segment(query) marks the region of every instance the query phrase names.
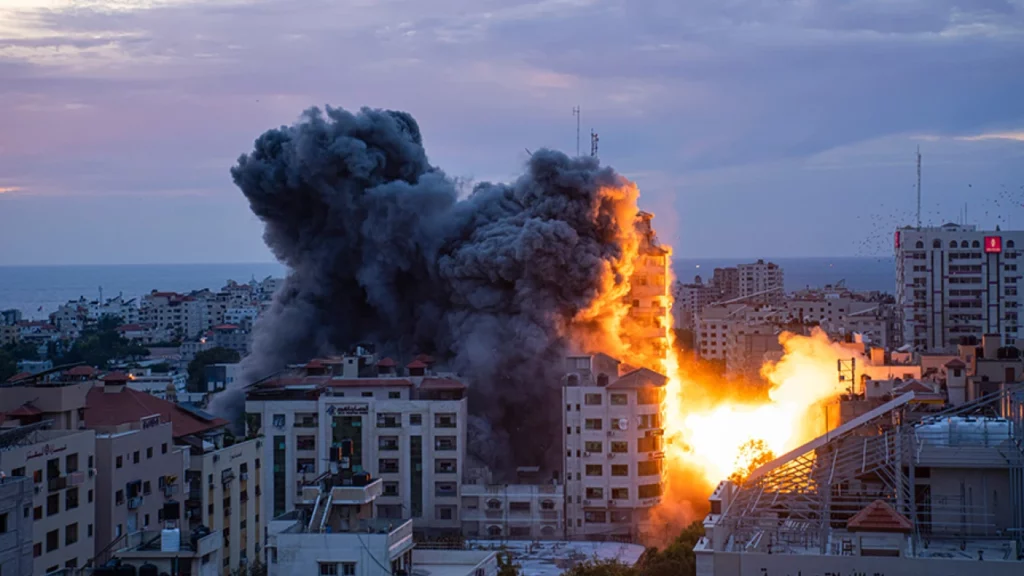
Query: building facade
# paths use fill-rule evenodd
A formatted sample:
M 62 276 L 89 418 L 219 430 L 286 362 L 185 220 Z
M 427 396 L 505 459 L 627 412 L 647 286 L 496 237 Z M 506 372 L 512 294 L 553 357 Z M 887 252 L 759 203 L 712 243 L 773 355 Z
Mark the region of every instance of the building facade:
M 462 534 L 468 538 L 498 538 L 524 540 L 547 540 L 564 538 L 567 533 L 563 519 L 565 512 L 564 485 L 553 483 L 543 484 L 462 484 L 461 496 Z
M 971 225 L 946 224 L 940 227 L 904 228 L 897 231 L 895 237 L 897 286 L 896 291 L 900 340 L 921 350 L 940 350 L 953 349 L 966 337 L 980 338 L 983 334 L 998 334 L 1014 340 L 1018 335 L 1019 282 L 1022 270 L 1018 270 L 1019 246 L 1024 247 L 1024 231 L 982 231 Z
M 0 477 L 0 574 L 28 575 L 33 573 L 33 522 L 32 511 L 34 487 L 27 477 Z
M 643 367 L 620 375 L 620 361 L 602 354 L 568 357 L 562 391 L 565 459 L 564 467 L 566 538 L 588 537 L 634 539 L 650 529 L 648 513 L 661 502 L 663 480 L 663 432 L 660 407 L 667 378 Z
M 355 443 L 354 466 L 382 480 L 383 493 L 376 501 L 376 514 L 383 518 L 413 517 L 417 530 L 457 533 L 460 529 L 460 477 L 465 462 L 467 413 L 464 384 L 449 376 L 432 372 L 427 361 L 415 360 L 407 365 L 405 376 L 397 376 L 395 362 L 387 358 L 379 360 L 368 354 L 314 361 L 255 387 L 247 396 L 246 409 L 250 434 L 265 436 L 262 458 L 271 466 L 263 493 L 263 508 L 276 517 L 291 510 L 302 502 L 302 487 L 326 472 L 329 451 L 347 438 Z
M 94 555 L 94 525 L 96 493 L 95 436 L 92 430 L 63 430 L 47 429 L 47 422 L 39 422 L 3 431 L 5 446 L 0 452 L 0 467 L 10 478 L 23 478 L 30 483 L 31 497 L 32 541 L 33 573 L 42 575 L 67 569 L 73 570 L 84 566 Z M 26 512 L 22 509 L 16 513 L 20 517 Z

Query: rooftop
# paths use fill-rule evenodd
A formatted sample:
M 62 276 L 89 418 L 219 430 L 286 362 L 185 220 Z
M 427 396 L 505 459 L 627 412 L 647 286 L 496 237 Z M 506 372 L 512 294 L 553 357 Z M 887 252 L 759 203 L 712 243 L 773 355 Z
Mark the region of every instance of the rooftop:
M 136 422 L 148 416 L 159 415 L 161 423 L 171 422 L 173 434 L 176 438 L 203 433 L 226 426 L 228 421 L 184 407 L 144 392 L 134 390 L 126 387 L 116 392 L 106 391 L 103 386 L 95 386 L 87 393 L 85 422 L 89 428 L 99 428 L 116 426 L 130 422 Z

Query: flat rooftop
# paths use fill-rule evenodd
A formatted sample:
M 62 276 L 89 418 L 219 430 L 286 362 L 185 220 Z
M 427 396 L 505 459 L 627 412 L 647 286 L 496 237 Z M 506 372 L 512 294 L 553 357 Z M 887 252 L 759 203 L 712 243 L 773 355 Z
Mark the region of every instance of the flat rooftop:
M 498 550 L 503 547 L 512 553 L 514 561 L 521 564 L 523 576 L 559 576 L 576 564 L 588 560 L 615 560 L 630 566 L 635 565 L 645 550 L 642 545 L 613 542 L 567 541 L 514 541 L 473 540 L 467 542 L 467 546 L 478 549 Z

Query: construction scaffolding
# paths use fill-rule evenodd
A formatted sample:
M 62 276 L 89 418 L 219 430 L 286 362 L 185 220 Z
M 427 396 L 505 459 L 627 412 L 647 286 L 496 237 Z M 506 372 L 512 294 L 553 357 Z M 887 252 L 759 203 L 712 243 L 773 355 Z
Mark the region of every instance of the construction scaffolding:
M 730 536 L 715 549 L 737 551 L 844 555 L 852 552 L 845 522 L 874 502 L 881 499 L 913 523 L 910 555 L 925 557 L 967 557 L 965 549 L 978 550 L 985 548 L 987 556 L 1019 561 L 1024 553 L 1024 385 L 1017 384 L 963 405 L 936 412 L 924 412 L 911 391 L 758 468 L 731 492 L 721 518 L 714 522 Z

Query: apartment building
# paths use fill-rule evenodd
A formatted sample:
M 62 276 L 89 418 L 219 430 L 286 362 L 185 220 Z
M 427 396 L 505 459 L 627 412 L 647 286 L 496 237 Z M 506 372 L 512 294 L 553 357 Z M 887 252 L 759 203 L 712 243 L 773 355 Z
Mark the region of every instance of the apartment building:
M 664 357 L 667 352 L 668 345 L 670 294 L 670 274 L 669 269 L 670 251 L 660 246 L 653 230 L 652 223 L 653 215 L 640 211 L 636 226 L 641 238 L 638 256 L 631 281 L 631 291 L 627 297 L 631 304 L 627 323 L 630 345 L 642 358 Z
M 488 470 L 475 470 L 476 474 L 464 475 L 461 491 L 462 535 L 468 538 L 492 539 L 541 540 L 560 539 L 566 536 L 564 520 L 565 509 L 564 484 L 560 483 L 561 472 L 556 473 L 554 478 L 544 479 L 539 467 L 519 467 L 517 471 L 517 484 L 497 484 L 490 482 Z
M 33 573 L 40 575 L 83 567 L 94 556 L 94 509 L 97 489 L 95 463 L 95 436 L 92 430 L 64 430 L 48 428 L 54 421 L 40 420 L 26 409 L 7 412 L 8 421 L 13 419 L 15 425 L 0 432 L 0 468 L 8 477 L 23 479 L 31 484 L 29 510 L 22 505 L 15 514 L 18 518 L 31 515 Z M 13 525 L 14 519 L 8 516 L 8 525 Z M 0 398 L 9 390 L 3 389 Z
M 302 502 L 302 488 L 327 470 L 330 450 L 347 438 L 355 443 L 353 467 L 382 480 L 382 494 L 375 504 L 377 515 L 383 518 L 412 517 L 418 531 L 433 533 L 458 533 L 461 527 L 459 489 L 466 448 L 467 404 L 464 384 L 448 374 L 433 369 L 434 361 L 423 355 L 400 370 L 394 360 L 363 352 L 339 358 L 317 359 L 288 370 L 251 388 L 246 399 L 247 424 L 251 435 L 265 436 L 262 458 L 272 466 L 263 493 L 263 507 L 276 517 L 293 509 Z
M 757 301 L 771 303 L 780 303 L 784 297 L 784 276 L 783 269 L 777 264 L 760 259 L 753 263 L 741 264 L 737 266 L 739 285 L 739 297 L 753 298 Z
M 33 485 L 27 477 L 1 477 L 0 482 L 0 574 L 33 574 L 33 532 L 32 521 Z M 0 432 L 0 443 L 4 442 L 3 436 Z
M 734 299 L 740 297 L 740 289 L 739 270 L 734 267 L 714 268 L 711 283 L 712 287 L 721 294 L 721 300 L 725 301 Z
M 15 325 L 0 324 L 0 347 L 15 344 L 19 341 L 19 328 Z
M 979 338 L 984 334 L 999 334 L 1010 339 L 1018 337 L 1019 282 L 1022 270 L 1018 269 L 1019 245 L 1024 246 L 1024 231 L 982 231 L 971 225 L 949 224 L 940 227 L 902 228 L 895 233 L 897 287 L 896 296 L 901 341 L 921 350 L 951 350 L 965 337 Z
M 710 284 L 703 283 L 700 276 L 696 276 L 693 283 L 676 283 L 673 288 L 673 305 L 672 309 L 673 325 L 674 329 L 684 329 L 693 330 L 696 326 L 701 313 L 705 307 L 721 299 L 723 295 L 718 288 Z
M 620 375 L 621 362 L 602 353 L 591 356 L 574 356 L 567 358 L 563 386 L 565 463 L 564 467 L 566 536 L 634 539 L 650 530 L 649 511 L 661 502 L 663 480 L 662 430 L 660 407 L 667 378 L 643 367 Z

